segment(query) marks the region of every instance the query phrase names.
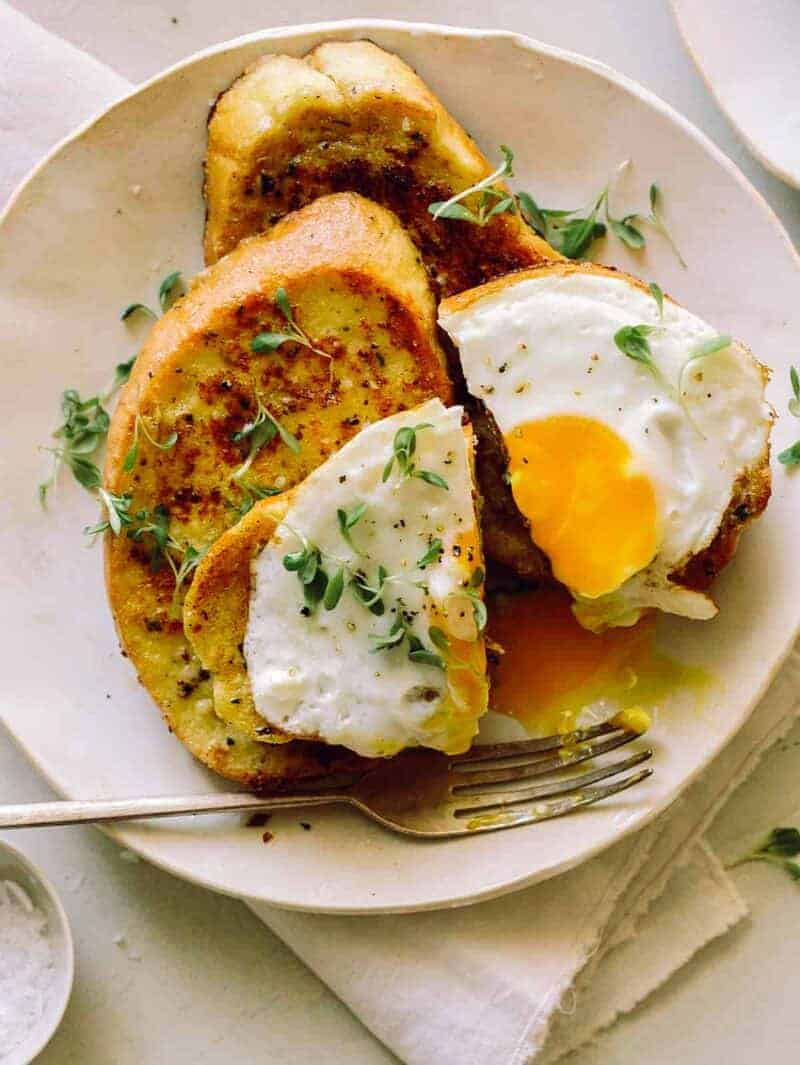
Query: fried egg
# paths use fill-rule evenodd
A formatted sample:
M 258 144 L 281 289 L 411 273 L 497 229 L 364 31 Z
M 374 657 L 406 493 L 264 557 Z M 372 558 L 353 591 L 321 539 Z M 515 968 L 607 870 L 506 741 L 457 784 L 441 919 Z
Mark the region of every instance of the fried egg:
M 772 415 L 764 397 L 766 371 L 738 341 L 722 344 L 714 328 L 666 297 L 662 306 L 647 287 L 626 275 L 590 265 L 561 264 L 510 276 L 442 303 L 439 322 L 457 345 L 469 392 L 484 401 L 503 437 L 508 453 L 508 474 L 515 502 L 529 523 L 534 541 L 549 558 L 555 578 L 571 591 L 577 618 L 591 629 L 632 624 L 650 607 L 700 620 L 712 617 L 718 608 L 705 592 L 681 586 L 669 579 L 714 540 L 739 480 L 766 460 Z M 625 355 L 614 339 L 622 327 L 642 325 L 649 352 L 645 362 Z
M 253 563 L 250 606 L 244 651 L 255 707 L 267 723 L 294 737 L 343 745 L 363 756 L 392 756 L 405 747 L 424 746 L 455 754 L 468 748 L 487 705 L 486 663 L 481 630 L 483 567 L 473 493 L 471 431 L 462 426 L 462 409 L 433 400 L 367 427 L 315 471 L 295 490 L 285 517 Z M 315 551 L 320 578 L 297 562 Z M 341 597 L 322 595 L 341 579 Z

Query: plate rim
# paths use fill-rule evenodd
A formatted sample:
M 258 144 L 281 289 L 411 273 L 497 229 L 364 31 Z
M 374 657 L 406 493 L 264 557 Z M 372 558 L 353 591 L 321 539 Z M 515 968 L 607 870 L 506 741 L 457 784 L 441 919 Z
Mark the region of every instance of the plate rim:
M 278 41 L 301 34 L 327 36 L 338 33 L 396 31 L 413 36 L 504 39 L 532 55 L 542 55 L 595 72 L 609 84 L 618 85 L 665 116 L 710 155 L 757 204 L 765 220 L 788 251 L 800 279 L 800 255 L 773 208 L 739 168 L 701 129 L 651 90 L 603 62 L 511 30 L 447 25 L 394 19 L 354 18 L 287 25 L 259 30 L 199 50 L 152 76 L 98 111 L 62 139 L 24 176 L 0 213 L 0 238 L 5 224 L 28 185 L 62 152 L 127 102 L 209 56 L 223 54 L 253 43 Z M 355 906 L 328 902 L 312 904 L 237 891 L 212 876 L 191 869 L 159 853 L 159 845 L 143 839 L 132 829 L 104 825 L 101 830 L 116 842 L 173 875 L 219 893 L 288 910 L 344 915 L 396 914 L 454 908 L 496 898 L 552 878 L 578 866 L 644 828 L 669 809 L 740 731 L 781 669 L 800 632 L 800 611 L 793 629 L 787 633 L 772 666 L 762 678 L 730 736 L 714 736 L 707 759 L 682 777 L 659 804 L 619 825 L 611 836 L 585 848 L 581 853 L 523 875 L 462 894 L 439 896 L 424 902 Z M 6 730 L 29 761 L 60 796 L 64 794 L 32 750 L 6 725 Z

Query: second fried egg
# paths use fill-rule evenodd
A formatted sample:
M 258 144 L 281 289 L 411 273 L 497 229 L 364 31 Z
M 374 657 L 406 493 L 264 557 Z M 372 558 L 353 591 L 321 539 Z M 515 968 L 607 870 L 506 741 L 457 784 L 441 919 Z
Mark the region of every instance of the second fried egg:
M 711 598 L 668 579 L 715 538 L 739 477 L 764 458 L 772 414 L 764 398 L 766 371 L 743 346 L 733 341 L 721 345 L 713 327 L 666 298 L 661 305 L 646 287 L 623 274 L 594 267 L 560 264 L 497 281 L 443 303 L 439 321 L 457 345 L 469 390 L 486 404 L 503 436 L 509 454 L 508 474 L 516 503 L 529 522 L 533 539 L 549 557 L 555 577 L 572 591 L 578 617 L 591 627 L 633 623 L 648 606 L 696 618 L 710 618 L 717 610 Z M 615 339 L 622 328 L 644 326 L 649 358 L 642 362 L 623 353 Z M 700 357 L 705 346 L 717 349 Z

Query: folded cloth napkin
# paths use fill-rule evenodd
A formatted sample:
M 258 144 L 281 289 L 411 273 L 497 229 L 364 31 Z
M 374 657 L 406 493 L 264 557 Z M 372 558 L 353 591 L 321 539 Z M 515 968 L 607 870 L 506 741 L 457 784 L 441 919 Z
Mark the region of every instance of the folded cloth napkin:
M 591 1038 L 622 1013 L 631 1010 L 705 944 L 740 920 L 746 909 L 702 835 L 711 818 L 739 781 L 750 773 L 763 750 L 786 731 L 795 717 L 800 655 L 796 650 L 748 724 L 684 798 L 651 826 L 572 872 L 514 895 L 458 910 L 393 917 L 336 917 L 294 913 L 251 902 L 252 910 L 299 955 L 394 1053 L 410 1065 L 523 1065 L 534 1060 L 550 1063 Z M 103 64 L 46 31 L 0 0 L 0 203 L 24 174 L 59 138 L 131 87 Z

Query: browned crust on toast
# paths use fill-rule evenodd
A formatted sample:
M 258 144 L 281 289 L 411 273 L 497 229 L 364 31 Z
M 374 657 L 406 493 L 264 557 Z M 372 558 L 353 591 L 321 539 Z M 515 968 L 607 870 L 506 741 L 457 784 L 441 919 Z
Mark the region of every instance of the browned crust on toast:
M 112 418 L 104 481 L 111 493 L 133 493 L 131 512 L 163 505 L 170 510 L 170 533 L 178 543 L 205 549 L 236 521 L 246 495 L 233 477 L 248 451 L 231 437 L 255 416 L 257 397 L 303 446 L 298 456 L 277 437 L 259 452 L 247 478 L 258 485 L 291 488 L 367 424 L 436 395 L 450 403 L 451 385 L 436 335 L 433 299 L 412 244 L 390 212 L 354 194 L 322 198 L 262 236 L 245 243 L 199 277 L 189 292 L 154 325 Z M 174 579 L 168 566 L 151 570 L 148 543 L 109 534 L 106 543 L 106 586 L 123 648 L 172 729 L 196 757 L 221 774 L 256 788 L 354 763 L 349 752 L 300 741 L 277 746 L 253 741 L 222 720 L 214 711 L 214 679 L 185 638 L 179 610 L 172 609 Z M 279 285 L 286 290 L 296 320 L 329 359 L 289 342 L 274 352 L 255 356 L 249 345 L 257 332 L 282 330 L 286 323 L 273 302 Z M 169 451 L 159 451 L 141 437 L 139 461 L 130 475 L 124 468 L 138 414 L 155 440 L 177 431 L 179 440 Z

